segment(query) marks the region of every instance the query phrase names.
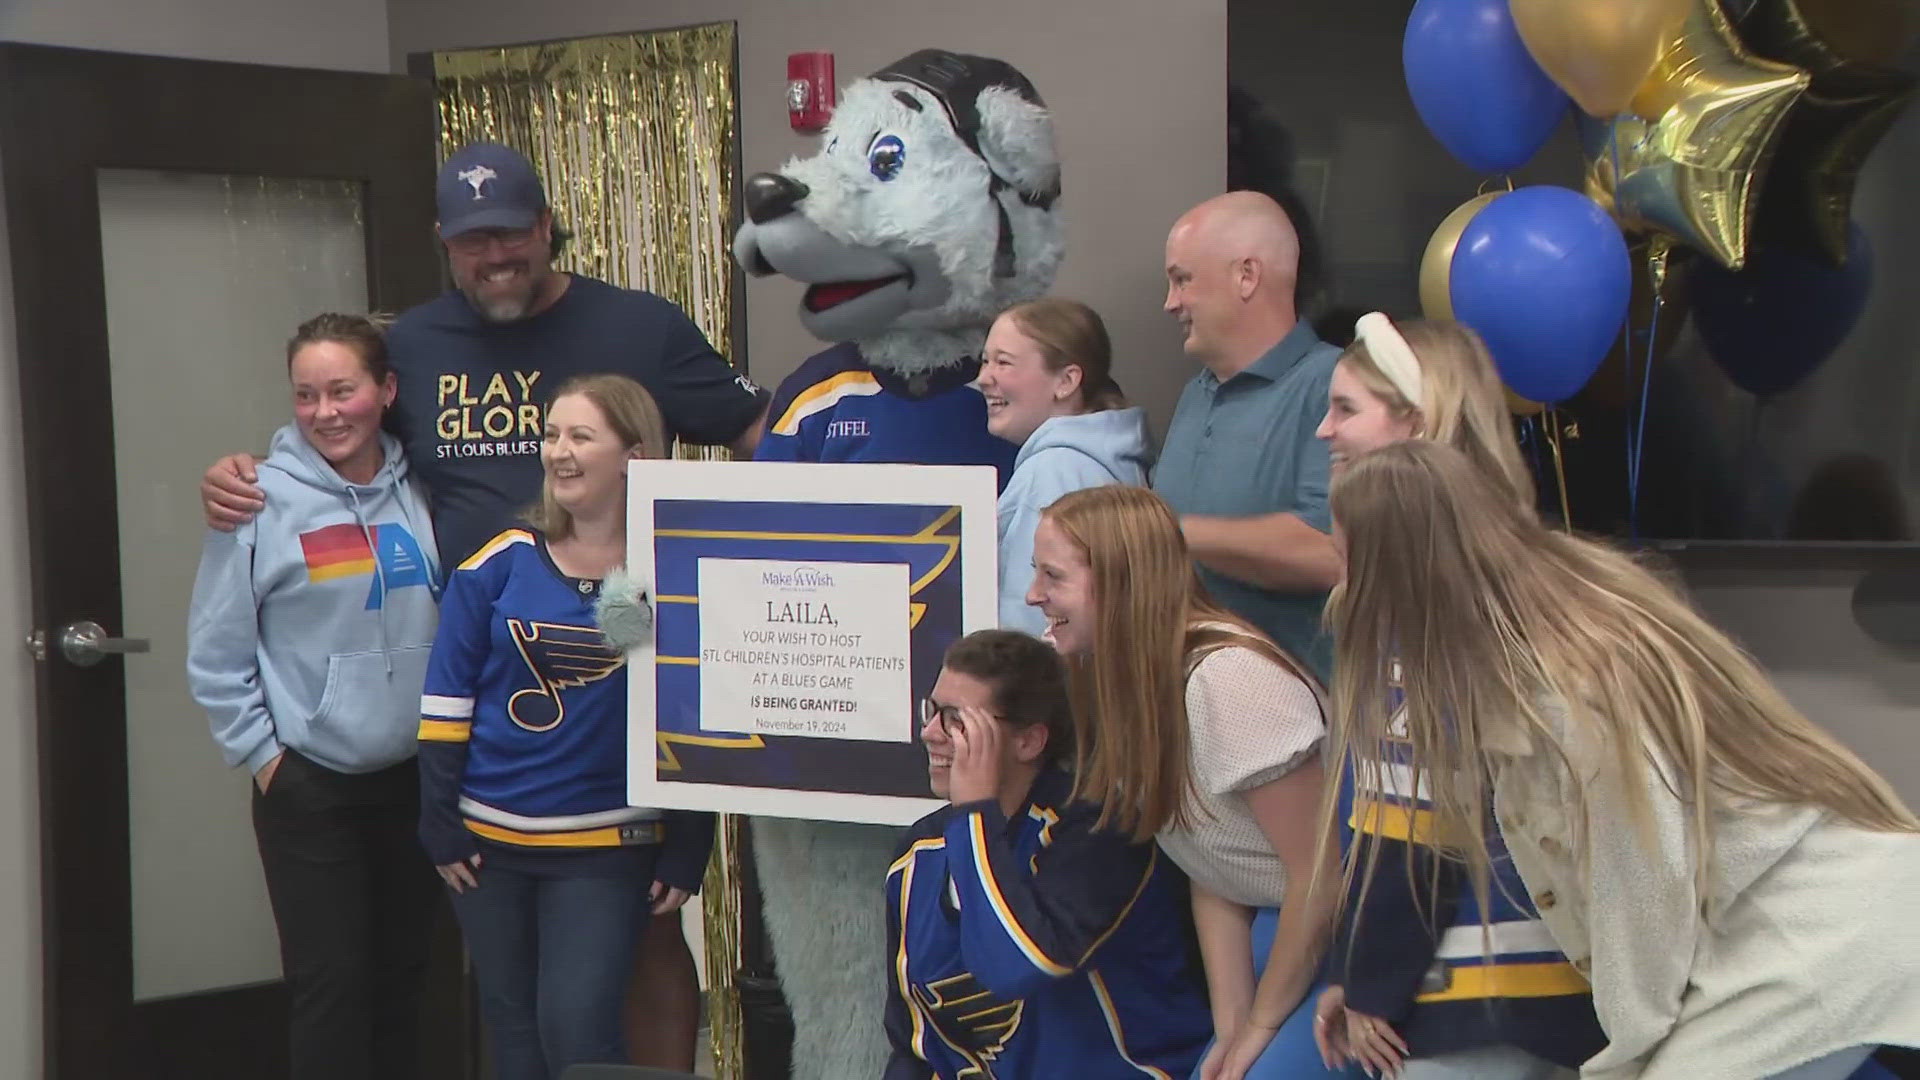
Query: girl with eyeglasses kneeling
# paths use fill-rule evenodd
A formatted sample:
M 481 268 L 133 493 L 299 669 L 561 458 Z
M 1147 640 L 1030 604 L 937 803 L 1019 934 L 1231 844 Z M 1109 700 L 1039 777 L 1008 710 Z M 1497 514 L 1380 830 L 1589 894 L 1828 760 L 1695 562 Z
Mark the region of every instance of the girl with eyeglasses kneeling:
M 1196 980 L 1190 976 L 1190 951 L 1183 923 L 1184 888 L 1179 873 L 1150 840 L 1142 843 L 1107 825 L 1100 806 L 1077 796 L 1073 776 L 1062 767 L 1071 741 L 1071 714 L 1062 664 L 1049 646 L 1022 633 L 987 629 L 963 638 L 952 647 L 920 716 L 932 790 L 951 803 L 914 824 L 887 877 L 889 998 L 886 1024 L 892 1052 L 884 1080 L 944 1080 L 987 1075 L 1009 1080 L 1058 1076 L 1069 1070 L 1083 1079 L 1186 1075 L 1198 1061 L 1212 1027 Z

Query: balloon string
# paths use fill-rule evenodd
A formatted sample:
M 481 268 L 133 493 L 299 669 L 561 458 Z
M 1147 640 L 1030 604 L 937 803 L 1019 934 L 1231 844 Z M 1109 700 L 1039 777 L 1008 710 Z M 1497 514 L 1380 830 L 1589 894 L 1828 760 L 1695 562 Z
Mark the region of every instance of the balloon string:
M 1619 115 L 1615 114 L 1609 121 L 1608 141 L 1613 170 L 1611 183 L 1607 188 L 1617 193 L 1622 179 L 1622 169 L 1619 144 Z
M 1503 184 L 1506 192 L 1510 193 L 1515 190 L 1513 180 L 1509 174 L 1502 173 L 1496 176 L 1485 179 L 1476 187 L 1476 197 L 1486 195 L 1490 185 L 1497 183 Z
M 1544 485 L 1546 477 L 1543 471 L 1538 442 L 1536 438 L 1534 419 L 1530 416 L 1520 419 L 1521 440 L 1527 451 L 1536 483 Z
M 1567 488 L 1561 442 L 1561 426 L 1559 411 L 1548 407 L 1543 418 L 1543 428 L 1553 464 L 1557 490 L 1558 490 L 1564 530 L 1571 533 L 1573 527 L 1571 518 L 1569 494 Z
M 1647 329 L 1638 417 L 1629 434 L 1629 496 L 1628 519 L 1630 539 L 1638 540 L 1637 524 L 1638 496 L 1643 464 L 1651 381 L 1656 361 L 1660 318 L 1664 308 L 1664 296 L 1671 244 L 1663 238 L 1657 237 L 1649 241 L 1646 259 L 1646 271 L 1652 297 L 1652 309 Z M 1632 352 L 1629 348 L 1622 352 L 1629 368 Z M 1629 320 L 1628 336 L 1629 346 L 1632 339 L 1632 328 Z
M 1656 343 L 1663 301 L 1656 294 L 1648 328 L 1641 390 L 1637 421 L 1633 429 L 1629 452 L 1629 538 L 1638 540 L 1637 525 L 1638 494 L 1644 457 L 1644 447 L 1651 380 L 1655 364 Z

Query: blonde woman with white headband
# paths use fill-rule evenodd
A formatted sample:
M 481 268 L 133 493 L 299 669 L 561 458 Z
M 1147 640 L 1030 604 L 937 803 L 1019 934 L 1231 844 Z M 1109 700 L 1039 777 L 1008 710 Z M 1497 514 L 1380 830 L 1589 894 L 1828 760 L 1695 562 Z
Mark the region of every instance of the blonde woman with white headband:
M 1315 1022 L 1316 1040 L 1328 1065 L 1353 1059 L 1376 1073 L 1411 1080 L 1530 1080 L 1566 1075 L 1605 1045 L 1585 978 L 1570 965 L 1533 909 L 1503 852 L 1494 862 L 1494 883 L 1483 903 L 1459 869 L 1419 827 L 1432 813 L 1421 785 L 1410 783 L 1395 746 L 1347 746 L 1331 744 L 1354 808 L 1342 818 L 1352 831 L 1346 897 Z M 1458 323 L 1420 320 L 1398 325 L 1376 312 L 1358 320 L 1355 343 L 1341 356 L 1331 380 L 1328 411 L 1317 433 L 1329 442 L 1335 477 L 1354 459 L 1387 444 L 1413 438 L 1444 442 L 1461 451 L 1520 506 L 1531 507 L 1535 489 L 1520 456 L 1496 371 L 1477 334 Z M 1389 714 L 1399 718 L 1405 706 L 1400 686 L 1385 686 Z

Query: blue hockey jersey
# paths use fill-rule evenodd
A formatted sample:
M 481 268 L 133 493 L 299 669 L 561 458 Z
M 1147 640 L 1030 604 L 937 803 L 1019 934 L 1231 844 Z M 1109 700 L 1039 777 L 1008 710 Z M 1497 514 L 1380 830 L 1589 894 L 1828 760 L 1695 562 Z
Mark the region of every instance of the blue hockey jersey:
M 1019 448 L 988 433 L 984 398 L 971 384 L 978 374 L 977 361 L 908 379 L 868 364 L 856 346 L 844 342 L 810 358 L 782 382 L 769 409 L 769 426 L 756 453 L 756 460 L 773 461 L 995 465 L 1003 488 Z
M 587 852 L 664 841 L 654 876 L 690 891 L 699 885 L 711 846 L 712 816 L 630 807 L 627 801 L 627 674 L 624 654 L 607 644 L 592 616 L 600 582 L 566 576 L 554 564 L 539 533 L 514 528 L 489 541 L 450 576 L 445 592 L 421 704 L 422 842 L 432 862 L 439 866 L 469 857 L 485 843 L 527 853 Z
M 1525 887 L 1491 820 L 1486 833 L 1492 872 L 1485 916 L 1462 864 L 1429 846 L 1435 837 L 1428 777 L 1412 775 L 1408 743 L 1391 737 L 1378 753 L 1344 771 L 1352 803 L 1348 825 L 1361 862 L 1330 957 L 1350 1009 L 1391 1022 L 1415 1059 L 1494 1045 L 1512 1045 L 1562 1065 L 1575 1068 L 1606 1045 L 1585 978 L 1569 963 L 1528 901 Z M 1390 688 L 1391 733 L 1405 733 L 1404 690 Z M 1364 882 L 1368 845 L 1380 848 L 1371 883 Z
M 1009 821 L 992 800 L 942 808 L 914 825 L 887 878 L 889 993 L 886 1026 L 892 1050 L 884 1080 L 1021 1080 L 1072 1074 L 1080 1080 L 1142 1076 L 1185 1079 L 1197 1063 L 1213 1031 L 1186 933 L 1187 907 L 1184 879 L 1153 843 L 1139 844 L 1112 830 L 1094 830 L 1098 807 L 1066 800 L 1072 785 L 1067 773 L 1050 769 L 1035 782 L 1026 806 Z

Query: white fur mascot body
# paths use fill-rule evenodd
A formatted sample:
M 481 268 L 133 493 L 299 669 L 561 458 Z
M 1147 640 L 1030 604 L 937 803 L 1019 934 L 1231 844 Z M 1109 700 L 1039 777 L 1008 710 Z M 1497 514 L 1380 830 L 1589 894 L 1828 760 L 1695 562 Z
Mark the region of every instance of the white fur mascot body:
M 836 345 L 806 361 L 775 394 L 758 460 L 994 464 L 1005 482 L 1016 448 L 987 434 L 984 401 L 972 385 L 986 331 L 1000 310 L 1048 291 L 1063 252 L 1058 211 L 1059 169 L 1050 117 L 1027 78 L 1001 61 L 930 50 L 918 52 L 848 87 L 816 155 L 749 178 L 745 200 L 749 217 L 733 241 L 736 259 L 749 274 L 786 276 L 809 284 L 799 317 L 813 335 Z M 795 1025 L 793 1080 L 842 1080 L 880 1076 L 885 1066 L 884 879 L 899 836 L 891 827 L 755 818 L 752 842 L 774 957 Z

